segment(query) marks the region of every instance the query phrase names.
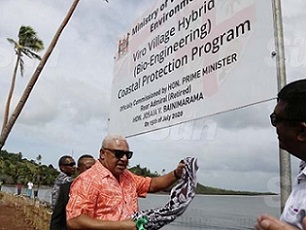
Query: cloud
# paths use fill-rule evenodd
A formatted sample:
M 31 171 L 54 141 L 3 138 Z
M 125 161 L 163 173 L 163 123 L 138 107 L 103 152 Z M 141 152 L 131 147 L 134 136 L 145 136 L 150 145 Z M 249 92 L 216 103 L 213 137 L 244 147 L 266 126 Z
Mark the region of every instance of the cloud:
M 90 153 L 97 158 L 102 139 L 107 134 L 107 124 L 111 102 L 111 92 L 113 69 L 113 58 L 117 48 L 117 41 L 131 26 L 138 16 L 144 13 L 152 4 L 151 0 L 111 1 L 108 4 L 100 0 L 82 0 L 79 4 L 68 25 L 63 32 L 24 109 L 10 135 L 4 148 L 11 152 L 22 152 L 27 159 L 34 159 L 41 153 L 43 163 L 56 165 L 60 155 L 72 154 L 76 159 L 84 153 Z M 159 173 L 164 169 L 171 172 L 176 166 L 180 159 L 188 155 L 197 157 L 200 168 L 198 180 L 205 185 L 231 189 L 260 191 L 277 190 L 278 164 L 278 145 L 274 128 L 270 126 L 269 115 L 274 109 L 275 99 L 268 102 L 205 118 L 139 136 L 129 138 L 130 147 L 135 153 L 129 165 L 139 164 Z M 3 116 L 3 110 L 15 61 L 13 47 L 6 41 L 7 36 L 16 39 L 20 25 L 30 25 L 35 29 L 47 48 L 54 34 L 70 7 L 72 1 L 26 0 L 2 0 L 0 11 L 0 121 Z M 282 1 L 285 38 L 288 82 L 305 76 L 305 32 L 304 15 L 305 1 L 299 0 L 293 3 L 289 1 Z M 17 76 L 16 88 L 13 100 L 13 106 L 17 103 L 24 88 L 36 67 L 38 62 L 26 60 L 25 77 Z M 292 167 L 295 174 L 298 161 L 293 157 Z

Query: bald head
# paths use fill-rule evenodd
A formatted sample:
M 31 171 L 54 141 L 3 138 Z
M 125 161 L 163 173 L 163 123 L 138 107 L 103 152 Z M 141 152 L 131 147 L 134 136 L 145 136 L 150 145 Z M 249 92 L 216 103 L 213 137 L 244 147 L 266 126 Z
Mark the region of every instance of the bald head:
M 88 154 L 85 154 L 81 156 L 78 160 L 78 165 L 77 169 L 79 174 L 85 172 L 85 171 L 93 166 L 95 162 L 95 160 L 93 156 Z

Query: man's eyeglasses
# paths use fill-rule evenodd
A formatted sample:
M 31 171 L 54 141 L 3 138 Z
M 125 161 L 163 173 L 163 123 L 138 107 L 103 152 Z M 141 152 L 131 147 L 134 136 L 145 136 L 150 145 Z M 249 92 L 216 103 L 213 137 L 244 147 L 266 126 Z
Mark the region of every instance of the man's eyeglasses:
M 111 152 L 115 155 L 116 158 L 121 159 L 125 154 L 128 160 L 129 159 L 132 157 L 133 153 L 132 151 L 116 150 L 114 149 L 104 148 L 102 149 L 107 150 Z
M 75 163 L 73 161 L 72 163 L 62 164 L 64 166 L 71 166 L 71 167 L 75 166 Z
M 292 119 L 280 117 L 274 112 L 270 115 L 270 117 L 271 125 L 275 127 L 276 127 L 277 123 L 284 121 L 295 122 L 300 122 L 300 121 Z

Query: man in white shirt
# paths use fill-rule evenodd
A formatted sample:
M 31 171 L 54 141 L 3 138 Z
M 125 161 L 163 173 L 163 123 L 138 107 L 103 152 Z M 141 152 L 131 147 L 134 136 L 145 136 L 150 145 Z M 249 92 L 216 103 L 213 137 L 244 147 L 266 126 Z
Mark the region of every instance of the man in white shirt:
M 300 171 L 294 182 L 293 188 L 291 193 L 286 202 L 284 209 L 280 218 L 280 220 L 284 221 L 290 224 L 299 228 L 300 229 L 302 229 L 302 222 L 301 224 L 302 219 L 306 216 L 306 174 L 305 161 L 301 161 L 300 164 Z
M 302 79 L 288 84 L 284 87 L 281 90 L 278 94 L 277 104 L 273 112 L 270 116 L 271 124 L 276 128 L 276 132 L 278 136 L 280 148 L 285 150 L 302 160 L 300 164 L 300 172 L 296 179 L 291 193 L 287 201 L 282 214 L 280 220 L 285 222 L 298 229 L 303 229 L 303 224 L 302 226 L 303 219 L 306 215 L 306 169 L 305 165 L 306 157 L 306 79 Z M 270 228 L 263 227 L 261 223 L 266 223 L 264 215 L 258 217 L 258 223 L 255 228 L 258 230 L 274 230 L 274 228 L 269 227 Z M 284 227 L 275 228 L 276 229 L 285 229 Z
M 32 196 L 32 194 L 33 184 L 30 180 L 27 184 L 28 187 L 27 190 L 29 198 L 33 197 Z

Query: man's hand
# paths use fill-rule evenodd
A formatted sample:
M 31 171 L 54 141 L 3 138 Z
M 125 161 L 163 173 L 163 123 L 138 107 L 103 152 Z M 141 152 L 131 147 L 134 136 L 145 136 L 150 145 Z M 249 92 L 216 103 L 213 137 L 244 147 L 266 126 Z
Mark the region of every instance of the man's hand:
M 296 230 L 298 229 L 294 227 L 284 222 L 283 222 L 276 218 L 269 215 L 261 215 L 257 217 L 257 224 L 255 225 L 255 229 L 258 230 Z
M 121 229 L 128 230 L 137 230 L 136 227 L 136 226 L 135 222 L 131 219 L 125 219 L 127 220 L 120 221 Z
M 177 167 L 173 172 L 175 177 L 178 179 L 182 177 L 183 171 L 184 166 L 185 168 L 185 163 L 182 163 L 180 162 Z

